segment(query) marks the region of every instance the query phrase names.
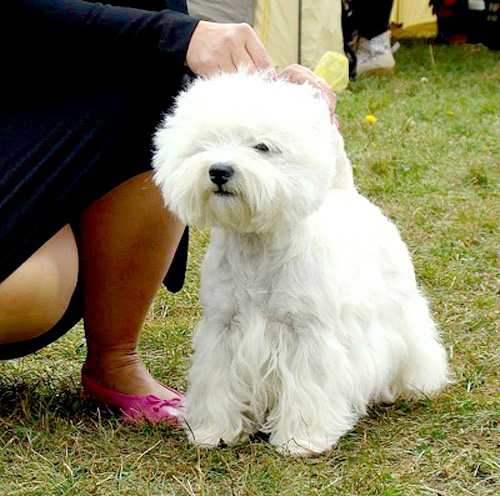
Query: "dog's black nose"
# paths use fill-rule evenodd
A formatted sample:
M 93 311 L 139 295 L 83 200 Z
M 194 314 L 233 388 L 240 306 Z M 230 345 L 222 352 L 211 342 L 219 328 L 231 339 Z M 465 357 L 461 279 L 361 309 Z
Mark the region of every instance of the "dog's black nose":
M 216 185 L 220 187 L 228 182 L 228 181 L 234 174 L 234 170 L 230 164 L 224 163 L 215 163 L 210 167 L 209 172 L 209 176 L 211 181 Z

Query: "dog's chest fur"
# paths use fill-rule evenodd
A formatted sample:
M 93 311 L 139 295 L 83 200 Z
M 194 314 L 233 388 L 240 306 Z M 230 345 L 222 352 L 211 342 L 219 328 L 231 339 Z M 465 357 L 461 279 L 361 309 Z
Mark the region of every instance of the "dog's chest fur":
M 210 249 L 205 262 L 203 277 L 215 285 L 209 292 L 208 299 L 214 296 L 213 291 L 221 292 L 225 295 L 217 294 L 216 299 L 221 313 L 226 313 L 228 320 L 233 320 L 241 312 L 256 312 L 269 323 L 277 321 L 291 323 L 290 309 L 294 307 L 298 309 L 303 306 L 298 300 L 298 295 L 290 292 L 289 273 L 295 265 L 298 254 L 293 254 L 290 249 L 284 252 L 283 246 L 273 247 L 270 237 L 266 238 L 256 235 L 243 235 L 216 229 L 212 234 Z
M 229 329 L 235 329 L 246 315 L 258 316 L 267 332 L 277 326 L 282 330 L 300 333 L 304 329 L 314 327 L 323 329 L 344 328 L 346 319 L 365 320 L 375 304 L 381 313 L 393 314 L 395 294 L 403 297 L 408 290 L 406 281 L 411 279 L 411 264 L 403 245 L 399 244 L 390 252 L 385 252 L 381 246 L 387 239 L 397 236 L 396 231 L 374 206 L 357 194 L 332 193 L 322 207 L 314 214 L 291 229 L 269 234 L 242 234 L 218 228 L 213 229 L 211 243 L 202 269 L 202 304 L 207 313 L 218 314 L 218 320 Z M 393 263 L 400 267 L 398 274 L 402 275 L 401 266 L 407 265 L 409 273 L 393 278 Z M 380 239 L 371 232 L 376 228 L 380 233 Z M 363 231 L 356 228 L 361 224 L 367 227 Z M 384 273 L 384 280 L 379 279 Z

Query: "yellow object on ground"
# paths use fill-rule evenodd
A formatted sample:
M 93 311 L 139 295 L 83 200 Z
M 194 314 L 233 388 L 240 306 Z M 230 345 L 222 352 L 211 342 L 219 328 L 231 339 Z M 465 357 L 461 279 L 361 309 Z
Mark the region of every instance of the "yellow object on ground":
M 318 64 L 314 70 L 315 74 L 325 79 L 326 81 L 334 91 L 340 91 L 348 87 L 349 81 L 349 62 L 346 55 L 331 51 L 327 51 L 321 58 Z

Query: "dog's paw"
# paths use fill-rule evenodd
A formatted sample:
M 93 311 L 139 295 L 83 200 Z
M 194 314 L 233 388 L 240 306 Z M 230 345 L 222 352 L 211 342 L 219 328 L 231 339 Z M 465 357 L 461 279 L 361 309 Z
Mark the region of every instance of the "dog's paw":
M 212 431 L 208 430 L 200 429 L 193 429 L 187 424 L 186 430 L 187 436 L 190 443 L 195 444 L 203 448 L 209 449 L 217 447 L 220 443 L 221 439 L 221 435 Z
M 440 343 L 430 338 L 427 342 L 420 343 L 419 347 L 413 350 L 406 362 L 400 378 L 401 386 L 400 396 L 409 399 L 417 399 L 432 396 L 438 393 L 450 382 L 449 377 L 449 373 L 445 349 Z
M 212 437 L 201 434 L 202 435 L 192 435 L 194 436 L 188 435 L 188 439 L 190 443 L 198 445 L 201 448 L 205 449 L 209 449 L 216 448 L 220 443 L 220 438 L 216 436 Z
M 234 446 L 245 443 L 249 440 L 249 435 L 245 433 L 240 434 L 236 436 L 226 437 L 223 438 L 223 442 L 228 446 Z
M 290 439 L 290 440 L 284 443 L 279 444 L 275 444 L 277 452 L 284 455 L 299 457 L 306 457 L 317 456 L 319 455 L 330 447 L 329 445 L 323 445 L 319 446 L 311 444 L 309 441 L 303 441 L 294 439 Z
M 216 433 L 210 430 L 198 429 L 189 429 L 188 427 L 187 432 L 188 439 L 191 443 L 196 444 L 203 448 L 213 448 L 219 446 L 221 443 L 228 446 L 233 446 L 247 442 L 249 440 L 250 434 L 245 432 L 235 433 Z

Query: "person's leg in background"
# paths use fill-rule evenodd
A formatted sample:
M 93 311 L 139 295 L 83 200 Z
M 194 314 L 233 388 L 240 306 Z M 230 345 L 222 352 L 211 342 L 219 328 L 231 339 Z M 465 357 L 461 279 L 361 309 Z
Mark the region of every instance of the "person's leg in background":
M 391 43 L 390 20 L 391 11 L 393 6 L 393 0 L 351 0 L 351 6 L 353 19 L 359 38 L 356 54 L 357 58 L 357 74 L 367 73 L 388 72 L 393 72 L 395 68 L 395 60 L 392 51 Z

